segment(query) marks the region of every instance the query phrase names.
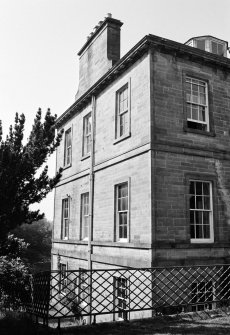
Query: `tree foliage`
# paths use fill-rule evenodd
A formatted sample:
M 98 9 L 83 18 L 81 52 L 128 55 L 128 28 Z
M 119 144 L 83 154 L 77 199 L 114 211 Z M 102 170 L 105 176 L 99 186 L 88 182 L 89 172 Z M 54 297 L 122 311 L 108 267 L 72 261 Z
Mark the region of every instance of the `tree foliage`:
M 48 166 L 43 167 L 47 159 L 55 150 L 60 143 L 61 137 L 61 133 L 55 135 L 55 127 L 56 115 L 52 116 L 49 108 L 42 122 L 42 111 L 39 109 L 34 120 L 32 130 L 25 144 L 23 141 L 25 118 L 24 113 L 19 116 L 16 112 L 14 127 L 10 126 L 9 133 L 4 141 L 2 138 L 2 129 L 0 123 L 0 239 L 4 239 L 11 230 L 23 223 L 30 223 L 42 219 L 44 215 L 39 210 L 33 211 L 29 208 L 31 204 L 38 203 L 48 194 L 59 181 L 61 174 L 61 169 L 52 179 L 48 175 Z
M 45 219 L 33 223 L 29 225 L 25 224 L 18 227 L 12 231 L 15 237 L 22 239 L 28 244 L 28 246 L 23 253 L 23 259 L 29 268 L 30 272 L 34 273 L 36 272 L 50 270 L 51 265 L 51 261 L 52 233 L 51 223 Z
M 0 252 L 0 307 L 15 309 L 16 310 L 21 307 L 27 302 L 30 297 L 29 270 L 27 266 L 21 258 L 26 250 L 28 245 L 24 240 L 16 237 L 12 234 L 9 234 L 3 243 L 1 243 Z

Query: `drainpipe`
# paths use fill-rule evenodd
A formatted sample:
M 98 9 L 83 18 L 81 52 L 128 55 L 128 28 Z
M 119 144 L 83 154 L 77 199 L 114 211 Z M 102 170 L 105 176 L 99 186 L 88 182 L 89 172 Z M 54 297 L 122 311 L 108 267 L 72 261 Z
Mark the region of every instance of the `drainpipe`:
M 93 226 L 93 215 L 94 187 L 94 163 L 95 159 L 94 155 L 95 137 L 95 122 L 96 102 L 94 94 L 92 97 L 91 104 L 92 108 L 91 117 L 91 145 L 90 166 L 89 181 L 90 185 L 89 200 L 89 220 L 88 241 L 88 265 L 89 275 L 88 279 L 89 283 L 89 311 L 88 324 L 91 324 L 91 320 L 92 298 L 92 248 Z

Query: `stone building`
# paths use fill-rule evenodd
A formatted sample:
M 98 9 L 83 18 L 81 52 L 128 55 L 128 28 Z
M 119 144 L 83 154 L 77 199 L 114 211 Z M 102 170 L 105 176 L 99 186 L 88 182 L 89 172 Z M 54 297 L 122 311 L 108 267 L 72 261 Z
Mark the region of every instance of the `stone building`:
M 153 35 L 146 36 L 120 59 L 120 29 L 123 23 L 109 16 L 97 25 L 79 52 L 79 86 L 75 102 L 57 119 L 57 130 L 64 130 L 62 142 L 57 152 L 57 168 L 63 167 L 63 175 L 55 191 L 55 206 L 52 257 L 52 269 L 72 269 L 77 270 L 111 268 L 224 263 L 229 262 L 230 244 L 230 75 L 230 61 L 227 57 L 229 43 L 211 36 L 195 37 L 183 44 Z

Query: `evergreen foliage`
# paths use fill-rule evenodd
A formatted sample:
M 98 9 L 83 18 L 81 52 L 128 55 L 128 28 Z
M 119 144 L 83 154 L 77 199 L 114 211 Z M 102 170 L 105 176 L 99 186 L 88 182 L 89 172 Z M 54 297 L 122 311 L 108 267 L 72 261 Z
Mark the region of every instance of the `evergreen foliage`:
M 0 246 L 0 310 L 3 308 L 9 308 L 15 310 L 23 307 L 29 301 L 30 297 L 29 270 L 27 266 L 21 258 L 29 245 L 22 239 L 17 238 L 13 234 L 9 234 L 5 240 Z
M 52 232 L 51 223 L 45 219 L 33 223 L 29 225 L 28 224 L 24 224 L 18 227 L 12 231 L 15 237 L 25 240 L 28 245 L 27 249 L 24 252 L 22 258 L 28 266 L 31 273 L 34 273 L 42 271 L 47 271 L 51 269 L 51 256 L 52 236 Z M 1 254 L 1 248 L 0 251 Z
M 55 135 L 55 123 L 57 116 L 51 114 L 50 110 L 48 109 L 43 122 L 42 119 L 42 112 L 40 108 L 36 115 L 32 129 L 28 139 L 24 145 L 23 140 L 25 117 L 23 113 L 19 116 L 16 112 L 14 127 L 10 126 L 9 133 L 4 141 L 2 137 L 2 128 L 0 123 L 0 240 L 4 240 L 10 231 L 24 223 L 31 223 L 41 219 L 45 216 L 38 210 L 34 211 L 30 210 L 30 204 L 39 203 L 54 187 L 59 181 L 61 174 L 61 169 L 52 179 L 48 175 L 48 166 L 44 164 L 49 156 L 53 153 L 60 143 L 62 135 L 61 133 Z M 41 173 L 37 176 L 41 168 Z

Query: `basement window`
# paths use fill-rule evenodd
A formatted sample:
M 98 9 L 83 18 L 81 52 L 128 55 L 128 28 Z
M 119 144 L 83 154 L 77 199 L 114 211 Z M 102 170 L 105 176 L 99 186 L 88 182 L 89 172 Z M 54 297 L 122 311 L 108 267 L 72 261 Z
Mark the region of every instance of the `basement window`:
M 206 81 L 186 76 L 186 103 L 187 125 L 187 129 L 194 129 L 199 131 L 203 131 L 210 132 L 209 122 L 208 99 L 208 89 Z
M 192 311 L 194 312 L 207 310 L 211 310 L 215 308 L 213 301 L 214 301 L 214 292 L 215 294 L 214 286 L 212 281 L 203 281 L 201 282 L 196 282 L 191 284 L 191 293 Z
M 114 288 L 115 292 L 114 296 L 115 300 L 115 307 L 117 311 L 118 309 L 118 320 L 127 320 L 128 318 L 127 308 L 128 306 L 128 292 L 127 279 L 122 277 L 114 277 Z
M 66 294 L 67 288 L 67 265 L 65 264 L 60 263 L 60 271 L 59 288 L 59 293 L 61 293 Z

